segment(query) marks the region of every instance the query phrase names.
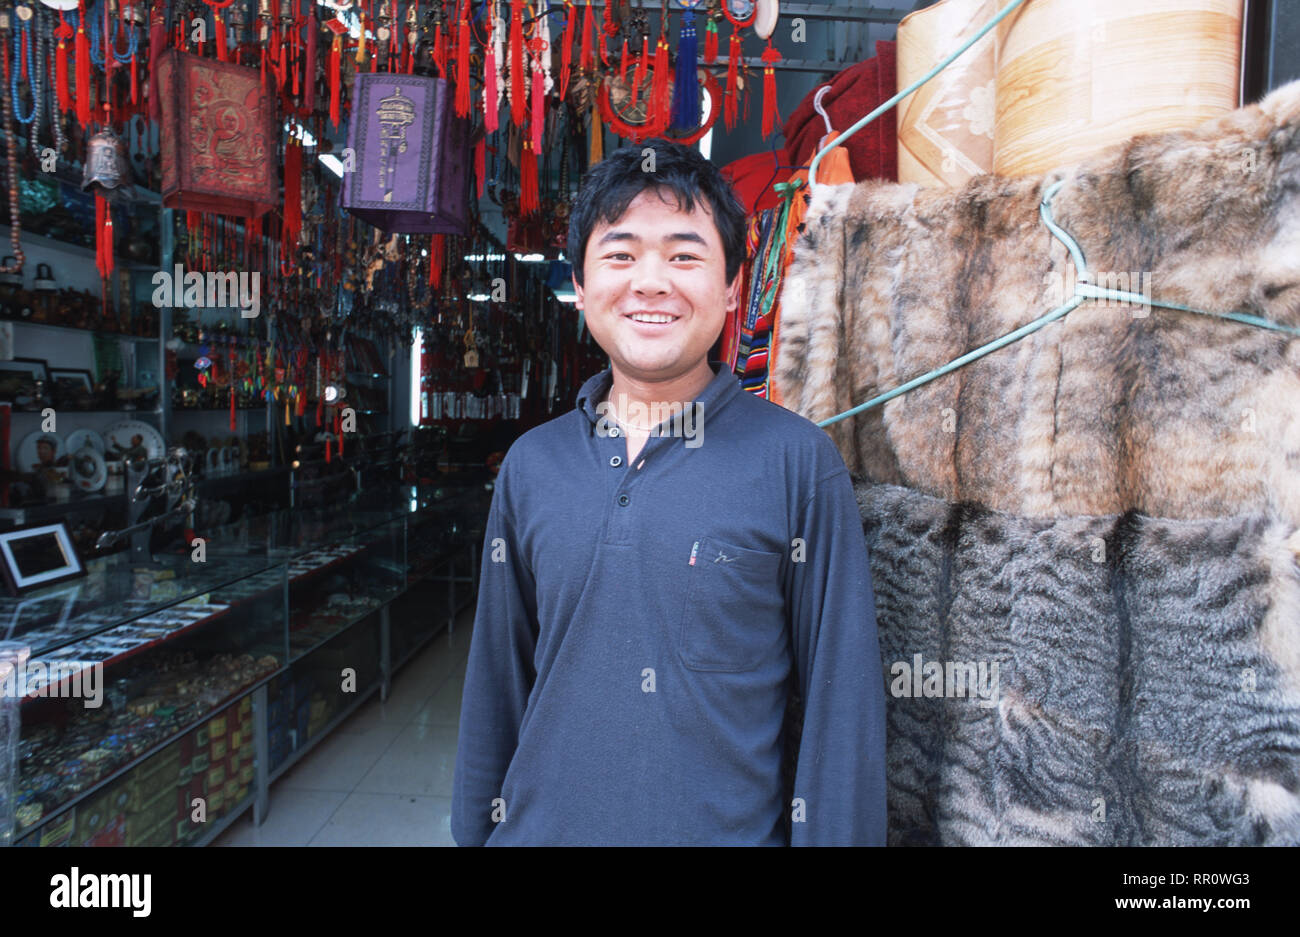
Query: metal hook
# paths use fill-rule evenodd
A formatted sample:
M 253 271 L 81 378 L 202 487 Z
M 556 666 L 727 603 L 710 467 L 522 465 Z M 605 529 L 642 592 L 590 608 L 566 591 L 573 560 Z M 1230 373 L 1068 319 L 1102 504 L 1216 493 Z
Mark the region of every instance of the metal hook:
M 832 125 L 829 117 L 821 102 L 824 95 L 831 89 L 831 85 L 827 84 L 819 88 L 815 95 L 813 105 L 814 109 L 822 118 L 824 122 L 827 134 L 835 133 Z

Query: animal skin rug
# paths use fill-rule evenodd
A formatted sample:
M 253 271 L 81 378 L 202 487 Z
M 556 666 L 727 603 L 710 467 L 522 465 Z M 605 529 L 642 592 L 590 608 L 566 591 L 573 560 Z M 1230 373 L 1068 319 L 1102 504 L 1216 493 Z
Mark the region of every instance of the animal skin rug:
M 1029 178 L 976 177 L 958 191 L 879 182 L 818 188 L 782 290 L 778 354 L 773 373 L 785 405 L 815 422 L 831 417 L 1030 322 L 1073 295 L 1074 264 L 1039 218 L 1039 202 L 1050 183 L 1066 180 L 1052 204 L 1057 223 L 1075 237 L 1098 281 L 1200 309 L 1245 311 L 1293 326 L 1300 325 L 1300 81 L 1192 131 L 1139 136 L 1076 166 Z M 884 405 L 828 427 L 850 471 L 875 482 L 905 485 L 953 502 L 970 501 L 1023 516 L 1119 515 L 1132 509 L 1156 517 L 1201 518 L 1272 513 L 1300 526 L 1300 338 L 1186 312 L 1091 302 L 1013 344 Z
M 1154 519 L 1135 514 L 1055 519 L 1019 517 L 943 501 L 896 486 L 856 485 L 870 557 L 887 699 L 889 844 L 1074 844 L 1079 845 L 1300 844 L 1300 572 L 1286 543 L 1295 526 L 1258 515 L 1198 521 Z M 929 662 L 973 665 L 986 664 L 989 680 L 977 680 L 922 683 Z

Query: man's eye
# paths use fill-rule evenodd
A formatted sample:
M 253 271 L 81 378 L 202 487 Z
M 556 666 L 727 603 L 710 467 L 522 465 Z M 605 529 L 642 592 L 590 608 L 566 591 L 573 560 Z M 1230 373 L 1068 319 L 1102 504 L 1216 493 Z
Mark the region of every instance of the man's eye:
M 622 261 L 629 261 L 633 259 L 630 254 L 623 252 L 618 252 L 607 255 L 607 259 Z
M 678 260 L 680 259 L 690 261 L 695 261 L 700 259 L 695 255 L 687 253 L 680 253 L 675 255 L 673 259 Z

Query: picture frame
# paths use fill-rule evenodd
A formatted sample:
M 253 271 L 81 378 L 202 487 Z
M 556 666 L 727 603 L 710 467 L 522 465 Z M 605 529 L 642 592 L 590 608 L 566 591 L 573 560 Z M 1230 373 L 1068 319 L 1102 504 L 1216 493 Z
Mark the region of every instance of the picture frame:
M 94 380 L 90 371 L 85 369 L 63 368 L 51 368 L 48 373 L 50 381 L 54 384 L 62 384 L 66 383 L 77 385 L 76 389 L 83 389 L 87 392 L 93 393 L 94 387 Z
M 45 359 L 25 358 L 15 358 L 0 362 L 0 396 L 12 398 L 24 385 L 37 381 L 48 383 L 49 375 L 48 363 Z
M 30 526 L 0 533 L 0 572 L 11 595 L 19 595 L 33 589 L 85 575 L 85 569 L 78 555 L 65 523 L 59 522 Z

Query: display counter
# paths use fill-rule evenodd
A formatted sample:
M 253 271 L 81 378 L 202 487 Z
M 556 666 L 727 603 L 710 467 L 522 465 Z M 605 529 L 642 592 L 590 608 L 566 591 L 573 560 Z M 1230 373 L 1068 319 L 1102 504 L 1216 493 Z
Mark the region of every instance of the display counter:
M 454 485 L 388 488 L 330 508 L 282 510 L 205 532 L 203 550 L 134 564 L 126 553 L 90 560 L 84 578 L 0 602 L 3 637 L 28 649 L 25 692 L 0 702 L 17 714 L 17 767 L 11 789 L 13 842 L 20 845 L 206 843 L 251 806 L 259 823 L 268 811 L 268 785 L 375 691 L 386 697 L 392 672 L 435 635 L 472 599 L 483 528 L 491 498 L 491 477 Z

